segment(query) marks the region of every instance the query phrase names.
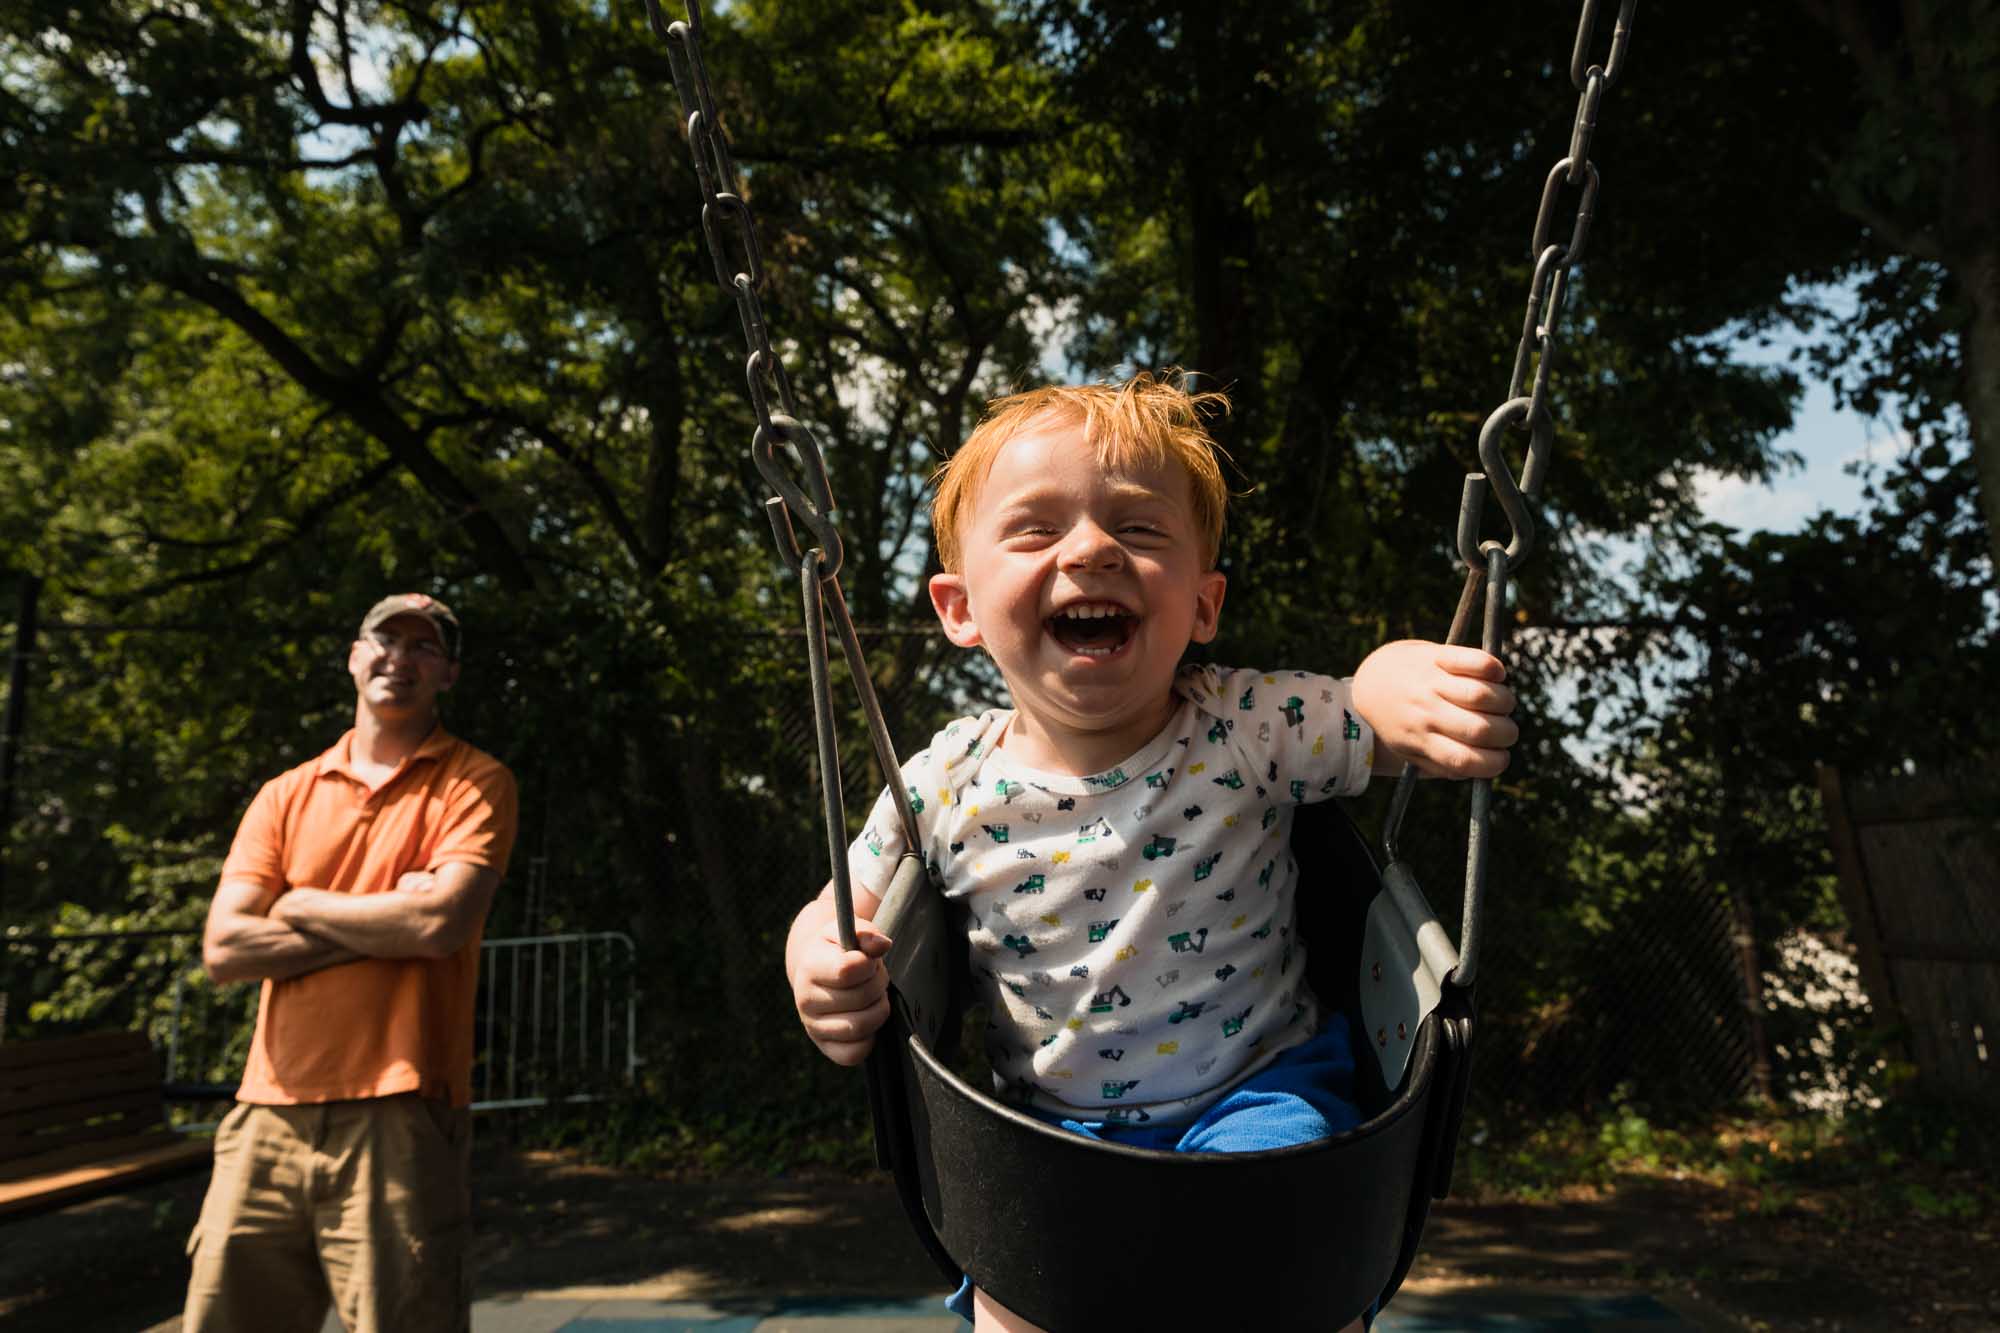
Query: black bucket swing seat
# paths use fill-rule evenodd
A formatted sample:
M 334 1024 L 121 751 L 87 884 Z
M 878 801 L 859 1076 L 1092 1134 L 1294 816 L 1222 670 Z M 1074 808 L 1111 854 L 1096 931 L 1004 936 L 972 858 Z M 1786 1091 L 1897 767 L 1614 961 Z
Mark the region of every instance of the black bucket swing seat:
M 1450 980 L 1458 954 L 1403 863 L 1380 874 L 1356 829 L 1332 801 L 1297 809 L 1291 846 L 1301 874 L 1296 898 L 1311 984 L 1326 1010 L 1343 1015 L 1354 1030 L 1361 1125 L 1316 1143 L 1243 1154 L 1181 1154 L 1101 1142 L 1050 1126 L 969 1085 L 951 1066 L 970 979 L 960 909 L 933 886 L 920 856 L 906 854 L 874 920 L 890 938 L 891 1015 L 867 1064 L 878 1159 L 893 1174 L 908 1218 L 948 1282 L 964 1274 L 1000 1303 L 1054 1333 L 1173 1328 L 1337 1329 L 1393 1295 L 1413 1261 L 1432 1198 L 1446 1193 L 1465 1094 L 1473 1016 L 1473 993 Z

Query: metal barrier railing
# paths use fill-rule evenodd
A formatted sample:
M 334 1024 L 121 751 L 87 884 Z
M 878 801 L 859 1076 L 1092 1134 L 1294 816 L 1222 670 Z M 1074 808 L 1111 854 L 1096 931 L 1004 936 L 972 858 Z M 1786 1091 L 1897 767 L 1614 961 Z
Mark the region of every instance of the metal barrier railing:
M 588 1084 L 611 1076 L 622 1056 L 622 1083 L 631 1084 L 640 1062 L 636 1039 L 637 996 L 634 943 L 617 931 L 491 939 L 483 945 L 474 1081 L 479 1094 L 474 1111 L 598 1100 L 603 1094 Z M 500 997 L 507 999 L 503 1019 Z

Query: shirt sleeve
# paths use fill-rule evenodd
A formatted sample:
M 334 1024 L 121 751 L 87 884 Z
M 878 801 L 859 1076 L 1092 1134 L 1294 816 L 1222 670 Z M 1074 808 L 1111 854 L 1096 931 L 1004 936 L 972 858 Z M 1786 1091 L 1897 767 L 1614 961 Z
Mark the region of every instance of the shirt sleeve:
M 897 803 L 889 789 L 882 790 L 859 836 L 849 845 L 847 854 L 851 883 L 879 897 L 886 893 L 907 843 Z M 940 795 L 933 773 L 932 749 L 926 749 L 904 763 L 901 775 L 907 797 L 917 818 L 920 837 L 926 837 L 932 821 L 926 817 L 936 801 L 950 799 Z
M 272 779 L 263 785 L 243 816 L 221 871 L 220 881 L 241 880 L 253 882 L 272 892 L 282 892 L 287 886 L 282 857 L 283 827 L 280 779 Z
M 1268 672 L 1204 666 L 1184 671 L 1176 687 L 1227 741 L 1242 766 L 1242 776 L 1268 791 L 1272 798 L 1299 804 L 1358 794 L 1367 787 L 1376 744 L 1372 731 L 1352 708 L 1351 680 L 1293 671 Z
M 447 799 L 440 835 L 426 867 L 433 871 L 452 862 L 488 867 L 504 879 L 516 837 L 518 825 L 518 796 L 515 778 L 505 766 L 495 761 L 475 768 L 454 785 Z

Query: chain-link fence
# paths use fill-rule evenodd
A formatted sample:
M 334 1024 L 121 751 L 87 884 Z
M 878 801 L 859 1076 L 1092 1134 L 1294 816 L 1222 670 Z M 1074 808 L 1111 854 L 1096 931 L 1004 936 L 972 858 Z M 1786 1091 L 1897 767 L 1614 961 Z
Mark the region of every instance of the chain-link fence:
M 1540 845 L 1527 830 L 1512 827 L 1495 836 L 1474 1093 L 1474 1115 L 1536 1114 L 1628 1097 L 1663 1110 L 1713 1109 L 1736 1102 L 1752 1089 L 1758 1054 L 1744 986 L 1744 960 L 1731 901 L 1684 865 L 1639 882 L 1568 921 L 1566 886 L 1548 881 L 1568 849 Z M 859 1084 L 818 1057 L 798 1029 L 781 969 L 785 934 L 796 911 L 826 880 L 828 851 L 821 827 L 810 701 L 801 678 L 798 687 L 770 699 L 770 731 L 788 761 L 789 779 L 751 782 L 686 811 L 688 825 L 707 833 L 676 838 L 673 891 L 685 902 L 710 867 L 688 841 L 720 845 L 733 862 L 728 923 L 696 951 L 659 939 L 644 974 L 672 978 L 672 991 L 652 995 L 641 1023 L 658 1092 L 717 1107 L 776 1105 L 805 1116 L 860 1108 Z M 871 645 L 892 663 L 877 687 L 901 756 L 915 754 L 943 721 L 985 694 L 968 658 L 933 633 Z M 1429 793 L 1405 836 L 1405 850 L 1419 842 L 1427 890 L 1449 928 L 1456 929 L 1463 829 L 1462 803 L 1455 789 Z M 849 834 L 857 830 L 880 790 L 858 717 L 847 717 L 840 730 Z M 1518 914 L 1511 905 L 1531 887 L 1543 906 Z M 1366 828 L 1378 812 L 1366 802 L 1356 817 Z

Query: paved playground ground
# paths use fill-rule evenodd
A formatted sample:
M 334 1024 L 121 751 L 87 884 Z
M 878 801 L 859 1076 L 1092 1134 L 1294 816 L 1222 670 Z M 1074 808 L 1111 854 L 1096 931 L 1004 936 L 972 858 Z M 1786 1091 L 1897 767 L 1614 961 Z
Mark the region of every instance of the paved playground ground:
M 961 1333 L 967 1326 L 941 1309 L 942 1295 L 903 1302 L 839 1301 L 795 1301 L 726 1308 L 694 1303 L 608 1299 L 581 1300 L 532 1297 L 481 1301 L 474 1310 L 473 1333 Z M 1374 1323 L 1375 1333 L 1531 1333 L 1670 1333 L 1731 1326 L 1694 1323 L 1645 1293 L 1606 1294 L 1568 1291 L 1533 1292 L 1475 1286 L 1456 1290 L 1406 1293 Z
M 475 1157 L 475 1333 L 780 1333 L 953 1333 L 963 1327 L 943 1310 L 940 1277 L 911 1236 L 884 1178 L 659 1178 L 593 1166 L 563 1154 L 522 1151 L 484 1139 Z M 1904 1301 L 1882 1265 L 1847 1263 L 1852 1247 L 1812 1218 L 1747 1216 L 1740 1201 L 1700 1182 L 1637 1179 L 1610 1190 L 1536 1203 L 1446 1200 L 1434 1210 L 1416 1268 L 1376 1328 L 1379 1333 L 1425 1333 L 1547 1330 L 1551 1333 L 1736 1333 L 1917 1327 L 1986 1333 L 2000 1328 L 2000 1303 L 1989 1303 L 1975 1282 L 1991 1236 L 1946 1232 L 1965 1252 L 1943 1253 L 1935 1234 L 1908 1261 L 1932 1271 L 1965 1271 L 1945 1303 Z M 196 1174 L 9 1225 L 0 1233 L 0 1328 L 9 1333 L 168 1333 L 177 1329 L 186 1276 L 185 1245 L 206 1181 Z

